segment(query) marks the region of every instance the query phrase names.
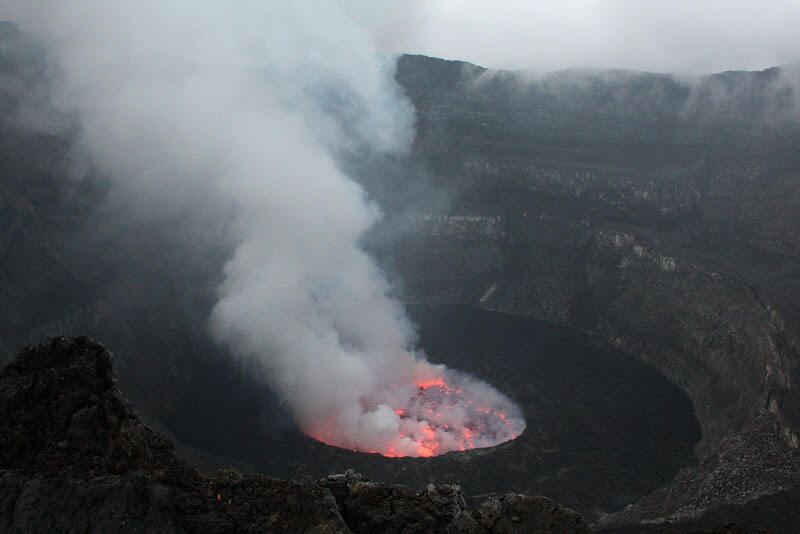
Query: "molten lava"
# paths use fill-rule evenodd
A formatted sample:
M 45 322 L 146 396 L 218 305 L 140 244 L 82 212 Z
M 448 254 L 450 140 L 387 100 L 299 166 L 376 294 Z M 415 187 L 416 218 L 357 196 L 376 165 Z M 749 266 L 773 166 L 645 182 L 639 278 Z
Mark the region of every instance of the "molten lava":
M 488 384 L 441 366 L 431 367 L 438 375 L 420 377 L 408 384 L 393 384 L 380 388 L 367 399 L 361 399 L 364 413 L 378 430 L 357 438 L 341 435 L 335 421 L 326 421 L 307 431 L 310 436 L 327 444 L 362 452 L 376 453 L 389 457 L 431 457 L 449 452 L 494 446 L 513 439 L 520 435 L 526 426 L 518 406 Z

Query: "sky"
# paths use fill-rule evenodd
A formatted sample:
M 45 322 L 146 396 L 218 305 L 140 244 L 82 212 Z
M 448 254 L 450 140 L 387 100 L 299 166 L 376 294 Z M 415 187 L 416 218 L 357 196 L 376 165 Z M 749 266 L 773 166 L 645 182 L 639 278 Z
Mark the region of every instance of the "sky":
M 400 17 L 400 2 L 388 2 L 388 10 L 395 11 L 394 26 L 385 29 L 384 45 L 396 52 L 409 52 L 468 61 L 492 68 L 548 71 L 572 68 L 618 68 L 690 74 L 712 73 L 727 70 L 756 70 L 800 61 L 800 0 L 543 0 L 405 0 L 405 15 Z

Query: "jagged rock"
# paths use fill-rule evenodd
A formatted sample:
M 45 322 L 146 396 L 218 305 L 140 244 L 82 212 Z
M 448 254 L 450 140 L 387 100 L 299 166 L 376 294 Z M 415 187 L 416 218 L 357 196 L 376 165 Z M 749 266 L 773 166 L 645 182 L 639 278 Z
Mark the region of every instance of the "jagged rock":
M 196 473 L 172 454 L 173 444 L 141 423 L 116 389 L 116 378 L 112 368 L 112 354 L 101 345 L 85 337 L 71 338 L 55 338 L 38 346 L 28 347 L 0 373 L 0 467 L 12 467 L 23 472 L 50 475 L 79 475 L 89 477 L 120 474 L 143 469 L 156 480 L 181 481 L 196 479 Z
M 174 505 L 170 500 L 171 492 L 169 488 L 152 480 L 140 473 L 126 476 L 107 476 L 87 480 L 67 477 L 52 477 L 30 476 L 18 472 L 0 470 L 0 532 L 97 532 L 101 531 L 128 532 L 182 532 L 180 519 Z
M 331 490 L 349 527 L 355 532 L 427 532 L 472 533 L 484 532 L 499 533 L 564 533 L 577 534 L 592 532 L 580 515 L 545 498 L 514 494 L 488 498 L 478 509 L 473 517 L 468 510 L 460 487 L 455 485 L 431 484 L 416 492 L 407 487 L 370 481 L 362 475 L 349 471 L 344 474 L 332 475 L 319 480 L 318 484 Z
M 34 532 L 55 531 L 73 532 L 96 531 L 135 532 L 261 532 L 278 530 L 300 532 L 348 532 L 330 492 L 318 486 L 271 479 L 263 476 L 223 472 L 217 480 L 202 478 L 196 471 L 174 455 L 172 443 L 145 426 L 117 390 L 110 351 L 87 337 L 54 339 L 42 344 L 26 348 L 0 374 L 0 531 Z
M 555 503 L 551 500 L 540 496 L 533 497 L 519 494 L 508 494 L 501 497 L 489 497 L 478 509 L 475 515 L 480 525 L 493 534 L 529 533 L 549 533 L 578 534 L 591 532 L 590 528 L 576 512 Z
M 578 515 L 545 499 L 511 495 L 491 499 L 479 509 L 480 523 L 471 515 L 459 485 L 430 484 L 417 492 L 406 486 L 371 481 L 352 471 L 324 478 L 315 484 L 280 480 L 224 469 L 214 478 L 204 478 L 174 454 L 172 443 L 143 424 L 117 390 L 110 351 L 87 337 L 60 338 L 27 348 L 0 373 L 0 531 L 31 532 L 55 531 L 174 532 L 218 533 L 225 532 L 406 532 L 478 533 L 485 532 L 588 532 L 588 528 Z M 494 509 L 499 510 L 489 523 L 485 523 Z M 509 520 L 516 530 L 509 530 Z
M 281 531 L 325 534 L 329 533 L 350 532 L 338 510 L 336 502 L 330 492 L 313 484 L 303 484 L 256 475 L 238 477 L 227 474 L 216 480 L 207 479 L 189 491 L 175 493 L 176 506 L 183 518 L 183 526 L 187 531 L 206 534 L 229 532 L 270 532 Z
M 416 493 L 409 487 L 370 481 L 363 476 L 348 470 L 345 474 L 331 475 L 318 481 L 319 485 L 330 490 L 339 504 L 342 515 L 350 528 L 356 532 L 481 532 L 479 525 L 470 515 L 459 486 L 430 484 Z

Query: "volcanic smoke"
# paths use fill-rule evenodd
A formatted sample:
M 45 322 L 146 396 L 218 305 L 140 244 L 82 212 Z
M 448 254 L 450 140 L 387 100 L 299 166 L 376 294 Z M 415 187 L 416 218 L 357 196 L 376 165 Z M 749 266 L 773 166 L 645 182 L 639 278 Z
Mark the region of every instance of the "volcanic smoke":
M 415 367 L 416 376 L 409 382 L 389 384 L 363 399 L 364 419 L 381 432 L 357 439 L 346 433 L 348 427 L 342 427 L 336 419 L 319 421 L 308 427 L 307 433 L 318 440 L 331 445 L 361 452 L 376 453 L 389 457 L 431 457 L 449 452 L 494 446 L 516 438 L 525 429 L 525 423 L 517 406 L 506 397 L 487 384 L 441 365 L 433 365 L 421 360 Z
M 79 121 L 77 150 L 114 183 L 110 194 L 114 212 L 184 230 L 187 255 L 204 246 L 236 250 L 227 262 L 209 324 L 216 341 L 226 345 L 281 397 L 304 432 L 332 445 L 393 456 L 428 456 L 500 443 L 520 435 L 525 425 L 517 407 L 489 385 L 441 366 L 430 365 L 416 348 L 416 331 L 373 259 L 361 248 L 361 237 L 380 217 L 379 209 L 339 166 L 342 154 L 392 155 L 406 152 L 414 137 L 414 110 L 394 81 L 395 59 L 377 46 L 403 22 L 408 3 L 391 0 L 358 3 L 323 0 L 296 2 L 193 0 L 106 0 L 8 0 L 2 10 L 45 45 L 56 72 L 52 105 Z

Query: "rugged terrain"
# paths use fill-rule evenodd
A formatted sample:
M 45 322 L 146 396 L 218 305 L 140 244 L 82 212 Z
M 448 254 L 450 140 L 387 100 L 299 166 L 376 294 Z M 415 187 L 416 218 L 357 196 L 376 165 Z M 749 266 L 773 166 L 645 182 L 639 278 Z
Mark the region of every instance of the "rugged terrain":
M 579 515 L 545 498 L 514 494 L 488 498 L 473 512 L 468 509 L 459 486 L 429 484 L 417 492 L 408 487 L 370 481 L 352 472 L 326 477 L 314 483 L 298 483 L 228 470 L 219 472 L 214 479 L 204 478 L 174 454 L 172 443 L 143 424 L 117 390 L 110 351 L 88 338 L 58 338 L 27 348 L 0 373 L 0 530 L 19 532 L 74 532 L 97 531 L 132 532 L 412 532 L 506 532 L 589 533 L 589 528 Z
M 567 327 L 654 367 L 690 398 L 701 432 L 695 462 L 619 511 L 603 509 L 594 517 L 599 527 L 627 531 L 711 528 L 729 520 L 753 530 L 797 531 L 799 521 L 791 504 L 798 493 L 800 410 L 798 391 L 800 271 L 800 130 L 796 68 L 733 72 L 689 79 L 657 74 L 624 72 L 563 72 L 545 76 L 487 70 L 469 64 L 416 56 L 401 56 L 396 77 L 417 109 L 418 131 L 412 154 L 393 160 L 354 157 L 343 164 L 386 210 L 386 218 L 364 242 L 394 276 L 406 302 L 468 306 Z M 186 243 L 184 228 L 192 223 L 178 214 L 142 222 L 107 201 L 108 185 L 74 149 L 77 125 L 50 107 L 46 56 L 11 24 L 0 23 L 0 251 L 0 359 L 10 360 L 19 347 L 54 335 L 90 333 L 115 347 L 122 388 L 151 420 L 181 421 L 201 383 L 220 396 L 207 404 L 233 422 L 244 402 L 267 405 L 257 424 L 273 429 L 291 426 L 265 387 L 246 381 L 205 334 L 205 321 L 228 249 L 213 238 Z M 112 479 L 110 488 L 134 482 Z M 587 509 L 597 504 L 580 495 Z
M 436 169 L 441 190 L 454 191 L 446 216 L 418 218 L 401 255 L 387 249 L 386 255 L 403 275 L 408 300 L 455 302 L 575 326 L 653 365 L 689 395 L 702 429 L 698 466 L 683 471 L 660 491 L 605 519 L 601 524 L 695 519 L 718 507 L 741 504 L 786 491 L 797 485 L 798 365 L 798 200 L 800 196 L 800 125 L 797 112 L 797 87 L 786 68 L 755 73 L 733 72 L 687 81 L 648 73 L 560 73 L 537 79 L 522 73 L 494 72 L 463 63 L 408 56 L 400 58 L 398 78 L 419 111 L 418 157 Z M 476 258 L 466 263 L 452 258 Z

